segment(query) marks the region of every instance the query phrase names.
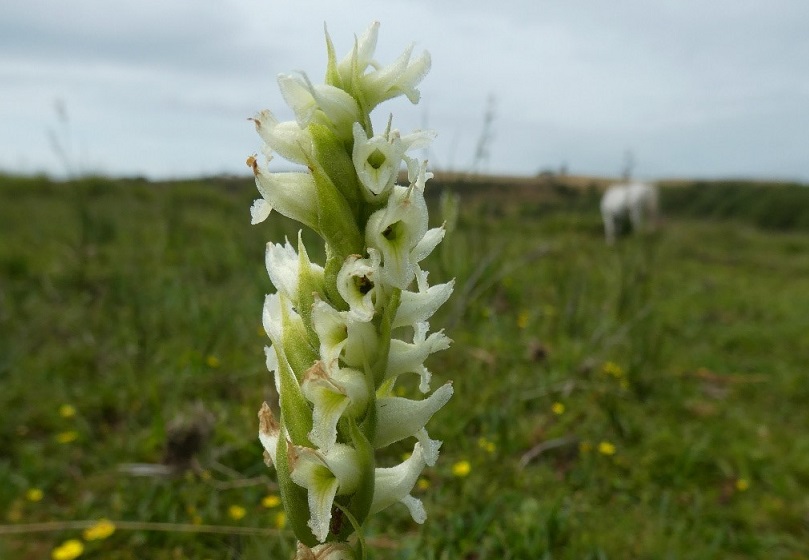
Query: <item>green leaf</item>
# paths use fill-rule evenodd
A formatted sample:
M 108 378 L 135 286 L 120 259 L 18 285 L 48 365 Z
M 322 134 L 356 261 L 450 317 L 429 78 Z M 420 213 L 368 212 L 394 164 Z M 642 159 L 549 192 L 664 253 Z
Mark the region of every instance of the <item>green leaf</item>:
M 378 329 L 379 335 L 379 346 L 377 352 L 377 358 L 372 367 L 374 374 L 374 388 L 377 389 L 384 383 L 388 362 L 392 327 L 391 327 L 401 300 L 401 290 L 393 287 L 391 292 L 380 316 Z
M 348 508 L 359 526 L 363 524 L 369 513 L 372 504 L 374 492 L 374 481 L 375 461 L 373 448 L 368 439 L 363 432 L 357 425 L 355 419 L 349 419 L 349 431 L 353 445 L 357 452 L 360 474 L 360 481 L 358 489 L 351 497 Z M 341 532 L 341 538 L 345 539 L 352 531 L 345 526 Z M 375 405 L 371 405 L 370 409 L 375 410 Z M 348 530 L 348 534 L 342 534 Z
M 308 435 L 312 428 L 312 411 L 309 403 L 303 395 L 299 382 L 284 356 L 279 356 L 277 375 L 279 376 L 280 392 L 279 398 L 281 413 L 281 421 L 286 427 L 292 442 L 302 446 L 313 447 Z
M 289 442 L 282 436 L 278 441 L 278 446 L 276 452 L 276 467 L 279 489 L 288 521 L 297 539 L 304 544 L 310 547 L 316 546 L 318 542 L 308 525 L 310 515 L 308 503 L 308 493 L 306 489 L 294 483 L 291 478 L 288 451 L 289 453 Z M 282 415 L 281 424 L 283 433 L 284 420 Z
M 324 22 L 324 29 L 326 41 L 327 55 L 327 68 L 324 83 L 343 89 L 342 79 L 337 69 L 337 65 L 335 49 L 332 41 Z
M 336 187 L 319 163 L 315 162 L 311 167 L 312 175 L 316 184 L 318 231 L 342 262 L 350 254 L 362 254 L 364 248 L 363 237 L 358 227 L 352 210 L 342 193 Z
M 305 324 L 291 319 L 287 306 L 281 305 L 281 321 L 284 331 L 282 340 L 283 344 L 284 353 L 290 367 L 293 371 L 296 378 L 300 381 L 303 375 L 319 357 L 319 352 L 311 343 Z
M 337 137 L 329 127 L 316 123 L 311 123 L 308 128 L 313 139 L 315 158 L 326 174 L 344 197 L 353 213 L 355 221 L 362 212 L 364 201 L 359 180 L 353 162 L 351 145 L 347 145 Z

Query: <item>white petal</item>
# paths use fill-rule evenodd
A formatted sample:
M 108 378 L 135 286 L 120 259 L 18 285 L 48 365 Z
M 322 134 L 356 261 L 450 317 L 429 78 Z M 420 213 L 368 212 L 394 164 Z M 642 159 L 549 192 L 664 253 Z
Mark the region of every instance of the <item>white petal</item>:
M 303 395 L 313 404 L 313 428 L 309 435 L 311 441 L 323 451 L 328 452 L 336 442 L 338 421 L 345 413 L 355 416 L 363 413 L 367 406 L 369 396 L 364 376 L 361 372 L 348 368 L 337 369 L 327 372 L 322 363 L 318 362 L 306 372 L 302 384 Z
M 421 444 L 416 442 L 413 452 L 409 458 L 402 463 L 392 468 L 375 468 L 375 489 L 370 513 L 374 514 L 397 502 L 404 500 L 410 493 L 425 465 Z
M 422 238 L 416 245 L 411 252 L 410 258 L 411 262 L 416 263 L 420 262 L 430 254 L 445 236 L 445 230 L 443 226 L 439 226 L 441 227 L 429 229 Z
M 253 203 L 250 209 L 251 215 L 251 224 L 254 225 L 263 222 L 270 214 L 272 210 L 272 206 L 267 201 L 263 199 L 256 199 Z
M 404 373 L 413 372 L 421 374 L 420 390 L 425 393 L 429 390 L 430 372 L 423 364 L 427 357 L 431 354 L 449 347 L 451 340 L 441 332 L 432 333 L 428 338 L 426 335 L 428 324 L 419 322 L 415 327 L 415 331 L 413 343 L 409 343 L 395 339 L 391 341 L 386 374 L 386 378 L 390 379 Z
M 277 290 L 292 301 L 298 301 L 299 260 L 298 255 L 287 239 L 284 245 L 268 242 L 266 246 L 265 257 L 265 264 L 271 281 Z
M 313 156 L 313 142 L 310 133 L 294 121 L 279 122 L 269 110 L 263 110 L 252 119 L 259 134 L 269 148 L 288 160 L 305 166 Z
M 414 189 L 399 186 L 395 186 L 392 190 L 386 207 L 377 211 L 368 218 L 365 234 L 367 246 L 379 249 L 382 255 L 382 282 L 405 290 L 415 274 L 414 262 L 411 261 L 411 252 L 427 232 L 428 214 L 426 203 L 422 193 Z
M 290 455 L 290 475 L 293 482 L 307 489 L 310 514 L 310 520 L 308 524 L 316 538 L 321 542 L 325 541 L 328 534 L 334 497 L 338 494 L 352 494 L 359 484 L 359 471 L 356 450 L 346 445 L 336 444 L 327 454 L 309 448 L 294 446 Z
M 294 172 L 282 173 L 270 173 L 258 166 L 254 166 L 254 173 L 258 190 L 266 202 L 276 211 L 288 217 L 300 222 L 318 232 L 316 187 L 313 177 L 308 173 L 298 173 Z M 258 218 L 264 210 L 259 210 Z
M 454 290 L 454 279 L 449 282 L 430 287 L 426 287 L 426 282 L 419 281 L 419 292 L 401 291 L 401 301 L 392 326 L 394 328 L 427 321 L 435 312 L 438 308 L 446 302 Z M 417 281 L 423 273 L 421 270 L 417 270 Z
M 407 507 L 413 520 L 419 524 L 423 524 L 426 520 L 427 515 L 421 500 L 409 495 L 408 495 L 399 500 L 399 501 Z
M 420 400 L 414 400 L 397 397 L 385 397 L 377 399 L 376 403 L 377 413 L 377 428 L 373 444 L 375 448 L 381 448 L 403 439 L 417 435 L 424 427 L 433 415 L 448 402 L 453 393 L 452 383 L 446 383 L 427 398 Z M 425 458 L 428 465 L 435 463 L 432 447 L 429 454 L 425 453 Z M 422 442 L 423 447 L 429 438 Z M 424 451 L 429 451 L 425 446 Z

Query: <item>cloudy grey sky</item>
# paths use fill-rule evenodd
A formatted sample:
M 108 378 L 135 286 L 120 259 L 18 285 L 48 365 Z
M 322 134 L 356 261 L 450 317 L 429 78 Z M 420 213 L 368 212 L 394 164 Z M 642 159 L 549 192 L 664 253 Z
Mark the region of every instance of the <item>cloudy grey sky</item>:
M 527 175 L 566 164 L 571 173 L 618 175 L 628 149 L 634 154 L 636 175 L 648 178 L 753 176 L 809 180 L 809 2 L 802 0 L 397 0 L 378 1 L 298 0 L 170 0 L 135 2 L 92 0 L 30 0 L 0 2 L 0 170 L 61 173 L 66 169 L 49 138 L 55 136 L 75 169 L 117 175 L 144 175 L 155 178 L 246 172 L 245 157 L 261 147 L 248 117 L 266 107 L 283 119 L 291 118 L 274 81 L 278 73 L 302 69 L 319 82 L 325 67 L 323 23 L 327 23 L 340 57 L 373 19 L 382 22 L 376 59 L 387 64 L 412 41 L 432 54 L 433 68 L 421 86 L 423 102 L 414 107 L 403 99 L 381 106 L 374 120 L 383 123 L 391 111 L 401 131 L 427 126 L 439 132 L 430 157 L 437 169 L 471 167 L 489 96 L 494 98 L 495 117 L 489 158 L 481 166 L 489 172 Z M 65 106 L 68 123 L 61 120 L 54 106 L 58 99 Z

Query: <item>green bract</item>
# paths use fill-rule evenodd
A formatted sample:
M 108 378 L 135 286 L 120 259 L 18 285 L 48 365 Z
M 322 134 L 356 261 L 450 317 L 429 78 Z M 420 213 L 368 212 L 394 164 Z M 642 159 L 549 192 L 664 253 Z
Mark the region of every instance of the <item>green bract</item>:
M 299 234 L 297 249 L 289 243 L 267 243 L 266 266 L 276 292 L 265 297 L 263 324 L 272 345 L 267 348 L 267 368 L 274 373 L 279 399 L 280 421 L 276 421 L 266 402 L 261 408 L 259 438 L 266 451 L 267 461 L 276 467 L 282 497 L 292 528 L 300 542 L 297 558 L 351 558 L 356 555 L 344 542 L 371 514 L 398 502 L 406 506 L 415 521 L 422 523 L 427 517 L 421 502 L 409 494 L 425 465 L 434 465 L 442 442 L 430 439 L 424 426 L 454 393 L 450 382 L 421 399 L 406 399 L 393 394 L 399 375 L 418 374 L 422 393 L 429 393 L 430 373 L 423 363 L 431 353 L 447 348 L 451 341 L 441 332 L 430 332 L 428 319 L 451 296 L 453 281 L 430 287 L 420 263 L 444 237 L 444 228 L 428 229 L 428 212 L 423 193 L 430 175 L 425 163 L 407 155 L 408 151 L 428 145 L 434 133 L 422 130 L 403 135 L 388 122 L 384 134 L 373 135 L 371 110 L 383 101 L 402 94 L 415 103 L 419 97 L 417 86 L 430 67 L 428 53 L 412 59 L 412 46 L 398 59 L 386 67 L 373 60 L 379 25 L 375 22 L 354 44 L 353 50 L 339 62 L 327 33 L 328 64 L 325 84 L 315 84 L 304 74 L 278 76 L 282 96 L 295 114 L 295 121 L 279 122 L 269 110 L 261 111 L 252 119 L 264 143 L 262 151 L 269 161 L 273 152 L 308 169 L 300 173 L 273 173 L 249 157 L 261 197 L 251 208 L 253 224 L 267 219 L 273 209 L 319 234 L 327 257 L 323 265 L 311 262 Z M 408 438 L 416 439 L 410 458 L 391 468 L 377 468 L 374 450 Z M 395 185 L 403 164 L 408 168 L 408 185 Z

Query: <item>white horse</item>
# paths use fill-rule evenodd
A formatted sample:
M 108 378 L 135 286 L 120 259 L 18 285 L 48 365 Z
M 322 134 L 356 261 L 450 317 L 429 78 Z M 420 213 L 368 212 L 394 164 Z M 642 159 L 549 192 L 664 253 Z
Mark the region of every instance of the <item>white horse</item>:
M 628 219 L 634 231 L 641 231 L 645 228 L 652 226 L 657 219 L 658 209 L 658 196 L 657 189 L 649 184 L 639 183 L 631 183 L 629 184 L 619 184 L 609 187 L 602 198 L 600 206 L 607 242 L 612 244 L 615 240 L 619 225 L 623 221 Z

